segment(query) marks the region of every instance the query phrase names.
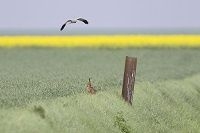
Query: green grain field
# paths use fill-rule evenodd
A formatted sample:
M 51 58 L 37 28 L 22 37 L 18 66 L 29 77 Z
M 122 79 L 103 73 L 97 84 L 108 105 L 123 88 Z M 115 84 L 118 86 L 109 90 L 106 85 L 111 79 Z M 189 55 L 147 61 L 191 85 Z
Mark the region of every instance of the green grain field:
M 200 132 L 200 49 L 178 48 L 173 49 L 167 48 L 162 49 L 158 48 L 124 49 L 90 49 L 76 48 L 77 49 L 60 48 L 0 48 L 0 133 L 122 133 L 148 133 L 163 132 L 196 133 Z M 133 101 L 133 106 L 130 106 L 123 101 L 121 97 L 121 93 L 125 56 L 127 55 L 137 57 L 138 59 L 135 89 Z M 85 90 L 89 77 L 97 91 L 96 95 L 87 94 Z

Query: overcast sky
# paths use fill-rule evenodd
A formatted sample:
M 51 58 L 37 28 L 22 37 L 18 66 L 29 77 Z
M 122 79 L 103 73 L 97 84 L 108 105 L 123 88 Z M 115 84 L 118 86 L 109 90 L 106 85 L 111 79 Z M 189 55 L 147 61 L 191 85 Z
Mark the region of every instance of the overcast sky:
M 91 24 L 86 27 L 93 28 L 200 28 L 200 0 L 97 0 L 42 0 L 0 0 L 0 29 L 53 29 L 58 28 L 62 25 L 65 20 L 73 18 L 82 17 L 88 19 Z M 78 27 L 84 27 L 85 25 L 81 24 L 73 25 L 73 26 Z

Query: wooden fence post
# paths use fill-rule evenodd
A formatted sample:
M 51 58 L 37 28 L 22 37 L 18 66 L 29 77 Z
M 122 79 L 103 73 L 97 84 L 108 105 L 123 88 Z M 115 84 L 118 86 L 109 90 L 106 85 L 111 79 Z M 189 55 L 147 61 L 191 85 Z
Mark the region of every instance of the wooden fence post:
M 124 100 L 132 105 L 133 94 L 134 92 L 134 87 L 136 72 L 137 58 L 133 57 L 130 57 L 126 56 L 125 64 L 124 75 L 123 81 L 122 96 Z

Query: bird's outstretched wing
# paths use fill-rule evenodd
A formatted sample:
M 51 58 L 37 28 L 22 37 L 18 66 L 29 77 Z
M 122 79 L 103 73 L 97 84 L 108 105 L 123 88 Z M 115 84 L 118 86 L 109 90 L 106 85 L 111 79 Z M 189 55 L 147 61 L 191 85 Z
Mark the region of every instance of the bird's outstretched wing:
M 78 18 L 77 20 L 84 22 L 86 24 L 88 24 L 88 21 L 87 20 L 82 18 Z
M 64 23 L 60 29 L 60 31 L 62 31 L 66 25 L 66 23 Z
M 72 23 L 72 20 L 67 20 L 62 26 L 60 29 L 61 32 L 65 27 L 68 22 L 69 24 Z
M 72 20 L 68 20 L 67 19 L 66 24 L 68 23 L 72 23 Z

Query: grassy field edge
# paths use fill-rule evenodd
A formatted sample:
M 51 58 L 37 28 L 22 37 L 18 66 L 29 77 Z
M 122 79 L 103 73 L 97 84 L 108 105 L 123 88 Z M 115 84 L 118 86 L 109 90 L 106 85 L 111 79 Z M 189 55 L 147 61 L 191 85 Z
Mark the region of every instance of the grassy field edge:
M 119 88 L 113 88 L 109 91 L 101 91 L 94 95 L 90 95 L 85 93 L 81 93 L 66 97 L 59 98 L 34 102 L 22 108 L 16 108 L 15 110 L 5 109 L 0 109 L 0 114 L 1 120 L 0 125 L 8 125 L 6 126 L 0 126 L 0 131 L 5 132 L 13 131 L 18 132 L 92 132 L 119 132 L 122 130 L 133 132 L 152 132 L 156 131 L 163 132 L 194 132 L 200 130 L 199 125 L 200 119 L 199 115 L 200 105 L 199 99 L 200 93 L 198 81 L 200 80 L 200 75 L 196 75 L 181 80 L 165 81 L 154 84 L 147 82 L 137 83 L 135 87 L 134 104 L 132 107 L 125 103 L 121 98 L 121 92 Z M 122 118 L 124 121 L 119 122 Z M 121 119 L 116 119 L 120 117 Z

